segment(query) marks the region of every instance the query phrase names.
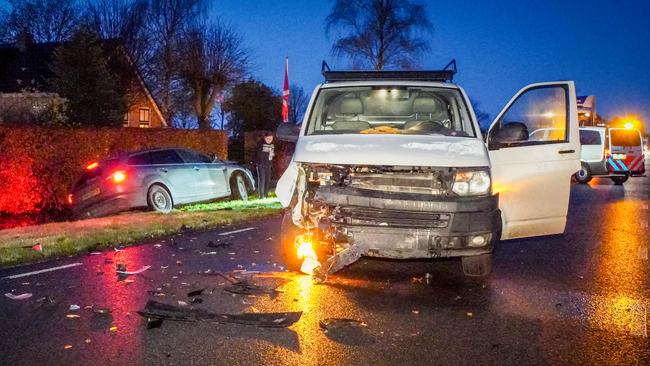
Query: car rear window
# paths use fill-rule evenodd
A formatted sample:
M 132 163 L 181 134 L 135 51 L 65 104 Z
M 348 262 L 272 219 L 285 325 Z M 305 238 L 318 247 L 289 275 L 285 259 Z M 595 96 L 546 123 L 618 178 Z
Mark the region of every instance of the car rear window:
M 150 165 L 151 163 L 151 157 L 149 153 L 140 153 L 142 154 L 137 154 L 132 156 L 127 160 L 127 164 L 130 165 Z
M 602 142 L 600 133 L 598 131 L 588 130 L 580 130 L 580 141 L 582 145 L 601 145 Z
M 107 170 L 110 170 L 110 167 L 117 163 L 120 159 L 110 159 L 98 163 L 97 167 L 91 170 L 85 170 L 75 185 L 75 188 L 84 185 L 90 181 L 97 177 L 101 177 Z
M 619 130 L 612 129 L 610 132 L 611 146 L 641 146 L 641 138 L 639 132 L 635 130 Z
M 151 157 L 151 164 L 183 164 L 184 162 L 181 157 L 177 154 L 175 150 L 161 150 L 155 151 L 150 153 Z

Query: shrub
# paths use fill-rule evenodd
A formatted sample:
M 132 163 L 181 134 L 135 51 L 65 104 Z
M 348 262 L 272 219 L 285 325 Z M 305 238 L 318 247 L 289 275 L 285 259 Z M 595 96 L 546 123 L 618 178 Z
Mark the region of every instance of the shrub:
M 148 148 L 169 147 L 186 147 L 211 155 L 216 155 L 223 159 L 227 159 L 227 137 L 225 131 L 207 131 L 164 129 L 114 128 L 84 128 L 6 127 L 0 126 L 0 213 L 7 213 L 12 215 L 64 210 L 67 206 L 66 200 L 76 179 L 81 175 L 85 166 L 91 162 L 101 160 L 116 154 Z

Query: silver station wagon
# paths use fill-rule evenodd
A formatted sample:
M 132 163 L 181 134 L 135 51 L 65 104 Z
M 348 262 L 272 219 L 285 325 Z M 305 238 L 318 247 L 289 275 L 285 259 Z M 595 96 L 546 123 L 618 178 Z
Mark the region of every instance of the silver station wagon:
M 93 163 L 87 166 L 85 172 L 74 186 L 72 193 L 68 198 L 74 214 L 77 218 L 102 216 L 134 208 L 146 207 L 159 212 L 168 213 L 177 205 L 213 200 L 226 197 L 244 200 L 256 189 L 252 173 L 246 168 L 233 162 L 217 160 L 192 150 L 176 148 L 164 149 L 144 150 Z

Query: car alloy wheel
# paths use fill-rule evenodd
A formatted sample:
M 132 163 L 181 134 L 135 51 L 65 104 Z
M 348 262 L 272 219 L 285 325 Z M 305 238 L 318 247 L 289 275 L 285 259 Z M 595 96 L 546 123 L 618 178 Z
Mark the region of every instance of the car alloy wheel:
M 239 195 L 241 200 L 246 201 L 248 200 L 248 193 L 247 189 L 246 184 L 242 175 L 238 175 L 236 179 L 236 182 Z
M 148 201 L 150 208 L 158 212 L 167 213 L 171 212 L 173 205 L 172 199 L 170 193 L 163 187 L 159 185 L 154 185 L 149 189 L 148 196 Z

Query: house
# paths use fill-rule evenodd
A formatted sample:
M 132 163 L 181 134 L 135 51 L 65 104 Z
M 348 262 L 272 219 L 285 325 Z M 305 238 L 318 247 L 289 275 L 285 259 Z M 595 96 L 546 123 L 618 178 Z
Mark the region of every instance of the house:
M 0 44 L 0 113 L 0 122 L 35 122 L 40 118 L 54 119 L 51 112 L 45 117 L 40 117 L 44 111 L 60 110 L 66 101 L 52 91 L 47 81 L 54 76 L 50 68 L 55 50 L 62 44 L 58 43 L 33 43 L 29 35 L 21 34 L 15 43 L 5 44 Z M 120 78 L 127 91 L 129 110 L 124 116 L 123 127 L 159 128 L 168 126 L 155 100 L 122 44 L 117 40 L 104 40 L 102 45 L 107 56 L 109 68 Z

